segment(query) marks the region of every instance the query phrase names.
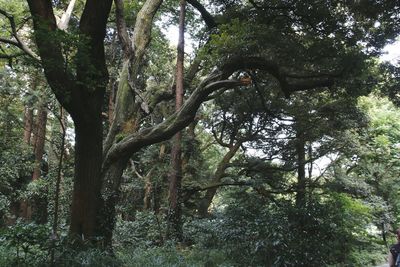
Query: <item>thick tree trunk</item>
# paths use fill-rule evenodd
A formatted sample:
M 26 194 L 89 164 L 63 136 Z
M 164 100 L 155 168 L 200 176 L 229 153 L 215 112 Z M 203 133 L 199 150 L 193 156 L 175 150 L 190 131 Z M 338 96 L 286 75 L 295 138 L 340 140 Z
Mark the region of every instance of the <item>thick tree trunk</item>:
M 82 124 L 75 124 L 75 171 L 72 203 L 71 212 L 70 233 L 72 237 L 77 237 L 82 240 L 91 239 L 102 236 L 102 233 L 100 232 L 99 217 L 102 206 L 101 190 L 102 184 L 101 174 L 102 156 L 102 131 L 101 114 L 99 111 L 99 115 L 86 125 Z
M 182 136 L 182 132 L 178 132 L 174 137 L 173 144 L 171 152 L 172 168 L 169 187 L 169 200 L 168 223 L 168 229 L 167 236 L 171 239 L 182 240 L 182 231 L 181 218 L 182 214 L 181 192 L 182 170 L 181 148 Z M 183 103 L 184 85 L 183 75 L 184 63 L 184 30 L 186 7 L 186 0 L 180 0 L 180 7 L 179 30 L 179 36 L 177 56 L 176 83 L 176 88 L 175 92 L 176 96 L 175 103 L 175 110 L 178 111 L 181 109 Z
M 224 177 L 225 171 L 230 161 L 234 156 L 239 149 L 241 144 L 241 142 L 237 142 L 237 143 L 229 148 L 229 150 L 218 165 L 213 177 L 212 182 L 212 184 L 216 184 L 220 182 L 223 177 Z M 202 200 L 200 201 L 199 205 L 198 212 L 201 217 L 206 217 L 208 214 L 208 210 L 217 191 L 218 187 L 212 187 L 206 191 L 206 193 Z

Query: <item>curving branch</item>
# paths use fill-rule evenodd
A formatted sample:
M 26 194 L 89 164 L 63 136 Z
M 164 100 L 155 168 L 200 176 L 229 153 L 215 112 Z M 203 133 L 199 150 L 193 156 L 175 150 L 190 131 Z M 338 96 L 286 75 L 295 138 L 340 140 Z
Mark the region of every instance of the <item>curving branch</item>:
M 252 70 L 256 69 L 267 72 L 277 80 L 286 96 L 289 97 L 292 92 L 301 91 L 322 87 L 328 87 L 334 85 L 334 79 L 340 77 L 343 72 L 334 71 L 331 73 L 314 74 L 316 73 L 298 75 L 294 73 L 289 73 L 275 61 L 261 57 L 251 56 L 246 57 L 242 56 L 236 56 L 229 59 L 226 64 L 222 68 L 223 72 L 229 75 L 235 71 L 240 70 Z
M 39 60 L 36 54 L 27 46 L 23 43 L 21 39 L 18 35 L 16 26 L 15 21 L 13 16 L 4 10 L 0 9 L 0 14 L 6 17 L 9 21 L 11 29 L 11 33 L 15 40 L 0 37 L 0 42 L 6 43 L 14 46 L 19 48 L 20 49 L 27 55 L 33 59 L 39 61 Z
M 217 24 L 214 18 L 199 1 L 195 0 L 187 0 L 187 2 L 193 6 L 193 7 L 199 11 L 201 15 L 209 30 L 211 30 L 217 27 Z
M 241 85 L 241 82 L 236 80 L 221 80 L 221 73 L 219 72 L 212 75 L 201 84 L 199 86 L 191 95 L 184 104 L 180 110 L 176 112 L 161 123 L 152 127 L 146 128 L 138 132 L 130 134 L 117 143 L 112 146 L 106 156 L 103 168 L 120 157 L 128 156 L 136 152 L 146 146 L 166 140 L 172 137 L 175 133 L 189 125 L 194 118 L 198 109 L 210 93 L 223 88 L 233 88 Z
M 321 87 L 329 86 L 333 84 L 333 79 L 324 77 L 309 79 L 304 79 L 294 82 L 289 82 L 285 74 L 286 74 L 278 64 L 268 59 L 257 57 L 242 57 L 238 56 L 229 60 L 221 69 L 214 72 L 197 87 L 190 96 L 181 109 L 159 124 L 128 135 L 119 142 L 113 145 L 105 156 L 103 168 L 114 161 L 120 156 L 125 157 L 129 156 L 146 146 L 167 140 L 173 136 L 177 132 L 187 126 L 194 118 L 198 109 L 203 102 L 206 101 L 208 96 L 212 93 L 222 89 L 233 88 L 242 85 L 248 85 L 238 80 L 233 80 L 228 78 L 236 71 L 246 69 L 258 69 L 267 72 L 278 80 L 283 91 L 288 95 L 294 91 L 305 90 Z

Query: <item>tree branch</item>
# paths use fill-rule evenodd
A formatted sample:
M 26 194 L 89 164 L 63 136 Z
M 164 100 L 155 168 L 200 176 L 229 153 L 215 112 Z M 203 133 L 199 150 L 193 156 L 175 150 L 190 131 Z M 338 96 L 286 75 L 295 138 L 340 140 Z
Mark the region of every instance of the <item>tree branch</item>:
M 71 95 L 75 86 L 75 82 L 71 74 L 68 73 L 65 67 L 66 65 L 63 55 L 60 41 L 54 38 L 51 38 L 57 30 L 56 20 L 53 12 L 52 3 L 50 0 L 28 0 L 29 9 L 32 16 L 36 43 L 43 68 L 48 82 L 58 100 L 66 110 L 70 113 L 72 117 L 76 117 L 76 112 L 73 104 L 71 100 Z
M 114 0 L 115 5 L 116 9 L 115 11 L 116 13 L 116 22 L 119 41 L 121 42 L 123 51 L 124 51 L 124 57 L 128 59 L 129 58 L 133 55 L 133 53 L 132 46 L 130 41 L 126 24 L 124 17 L 124 9 L 123 0 Z
M 266 71 L 275 78 L 276 78 L 280 85 L 282 90 L 286 96 L 290 96 L 290 94 L 296 91 L 300 91 L 307 90 L 320 87 L 328 87 L 333 85 L 333 79 L 339 77 L 341 73 L 335 72 L 329 73 L 325 73 L 318 76 L 314 73 L 310 74 L 309 76 L 305 75 L 300 76 L 292 73 L 288 73 L 274 61 L 266 58 L 249 56 L 250 57 L 236 56 L 228 60 L 226 64 L 222 67 L 223 72 L 230 75 L 232 73 L 237 70 L 252 69 L 257 69 L 261 70 Z M 295 77 L 298 79 L 287 79 L 289 78 L 293 78 Z M 227 78 L 225 75 L 223 78 Z
M 1 9 L 0 8 L 0 13 L 8 19 L 10 24 L 12 36 L 14 37 L 16 41 L 0 37 L 0 42 L 6 43 L 17 47 L 22 50 L 25 54 L 34 59 L 38 61 L 40 60 L 38 58 L 31 49 L 25 45 L 19 37 L 17 31 L 15 21 L 13 16 L 5 11 Z
M 162 141 L 167 140 L 173 136 L 177 132 L 187 126 L 193 120 L 200 105 L 209 94 L 215 91 L 225 87 L 233 88 L 241 84 L 240 81 L 232 80 L 219 80 L 222 74 L 218 73 L 213 75 L 212 75 L 202 83 L 199 86 L 192 94 L 179 111 L 176 112 L 161 123 L 152 127 L 147 128 L 135 133 L 130 134 L 118 143 L 114 144 L 110 149 L 106 156 L 104 165 L 106 166 L 117 159 L 121 156 L 127 156 L 132 154 L 144 147 Z
M 211 30 L 217 27 L 217 24 L 214 18 L 206 9 L 201 3 L 196 0 L 187 0 L 187 2 L 193 6 L 193 7 L 199 11 L 201 15 L 209 30 Z
M 242 69 L 258 69 L 266 71 L 277 79 L 280 83 L 283 91 L 288 94 L 294 91 L 303 90 L 324 86 L 329 86 L 333 80 L 324 78 L 318 79 L 307 80 L 300 82 L 289 84 L 286 79 L 285 74 L 278 65 L 277 63 L 267 59 L 259 57 L 243 57 L 239 56 L 230 59 L 221 69 L 216 71 L 203 81 L 192 94 L 181 109 L 159 124 L 142 130 L 138 132 L 129 134 L 118 143 L 114 144 L 107 153 L 105 158 L 104 167 L 114 161 L 120 156 L 128 156 L 136 152 L 142 148 L 149 145 L 169 139 L 177 132 L 187 126 L 194 118 L 196 113 L 202 102 L 204 102 L 210 94 L 223 88 L 232 88 L 243 85 L 241 81 L 227 79 L 236 71 Z
M 57 25 L 60 30 L 66 30 L 68 27 L 69 23 L 72 13 L 76 0 L 71 0 L 68 6 L 66 11 L 65 11 Z

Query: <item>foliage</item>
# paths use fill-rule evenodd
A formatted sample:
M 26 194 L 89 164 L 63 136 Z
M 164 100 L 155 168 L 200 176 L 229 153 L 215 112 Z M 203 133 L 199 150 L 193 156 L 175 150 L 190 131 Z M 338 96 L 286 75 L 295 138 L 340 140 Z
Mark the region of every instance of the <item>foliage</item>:
M 341 194 L 335 194 L 310 201 L 304 209 L 300 210 L 288 202 L 280 201 L 279 206 L 273 203 L 268 204 L 253 192 L 237 191 L 232 192 L 235 196 L 235 200 L 228 204 L 225 210 L 212 219 L 194 220 L 187 224 L 187 234 L 196 245 L 202 248 L 217 248 L 227 253 L 229 258 L 237 265 L 260 266 L 319 266 L 339 263 L 359 266 L 363 264 L 369 265 L 381 259 L 382 247 L 378 247 L 380 257 L 376 258 L 371 257 L 369 262 L 360 262 L 366 259 L 359 255 L 373 250 L 377 247 L 369 246 L 369 242 L 377 238 L 365 232 L 365 228 L 371 222 L 371 218 L 368 207 L 361 203 Z
M 48 237 L 49 237 L 49 229 L 47 225 L 38 225 L 34 223 L 25 223 L 21 221 L 17 221 L 14 225 L 2 230 L 1 233 L 1 240 L 2 244 L 0 250 L 4 256 L 0 262 L 0 266 L 38 266 L 44 263 L 47 258 L 47 251 L 50 245 Z

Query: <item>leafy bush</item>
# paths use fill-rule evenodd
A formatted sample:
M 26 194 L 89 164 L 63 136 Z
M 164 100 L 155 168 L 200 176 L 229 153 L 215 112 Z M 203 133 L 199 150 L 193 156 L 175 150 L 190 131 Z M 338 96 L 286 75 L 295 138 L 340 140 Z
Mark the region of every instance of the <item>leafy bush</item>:
M 131 248 L 133 249 L 126 248 L 123 250 L 118 252 L 118 258 L 123 262 L 123 266 L 136 267 L 140 267 L 144 266 L 149 267 L 153 267 L 163 266 L 167 267 L 172 266 L 177 267 L 194 266 L 192 267 L 215 266 L 233 266 L 219 249 L 201 249 L 176 246 L 173 244 L 169 244 L 162 247 L 140 248 Z
M 33 223 L 24 223 L 18 220 L 15 225 L 2 229 L 1 236 L 1 242 L 0 253 L 4 254 L 1 264 L 5 266 L 40 266 L 46 261 L 48 253 L 49 244 L 49 227 L 46 225 L 40 225 Z
M 236 266 L 323 266 L 335 264 L 353 264 L 357 262 L 356 266 L 369 266 L 382 260 L 382 249 L 379 245 L 371 246 L 372 241 L 377 242 L 376 237 L 369 235 L 365 229 L 371 221 L 370 209 L 359 201 L 354 200 L 342 194 L 336 194 L 326 195 L 322 198 L 310 199 L 304 207 L 295 206 L 291 201 L 280 201 L 278 205 L 271 203 L 267 204 L 255 194 L 244 191 L 235 191 L 235 201 L 228 204 L 224 210 L 211 219 L 195 220 L 186 223 L 185 227 L 187 238 L 203 249 L 220 249 Z

